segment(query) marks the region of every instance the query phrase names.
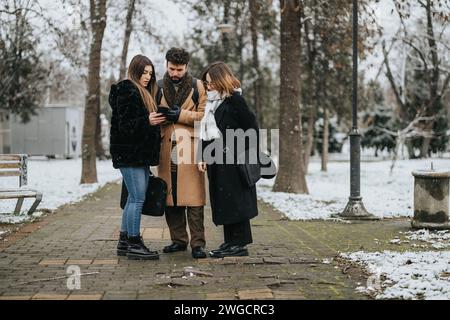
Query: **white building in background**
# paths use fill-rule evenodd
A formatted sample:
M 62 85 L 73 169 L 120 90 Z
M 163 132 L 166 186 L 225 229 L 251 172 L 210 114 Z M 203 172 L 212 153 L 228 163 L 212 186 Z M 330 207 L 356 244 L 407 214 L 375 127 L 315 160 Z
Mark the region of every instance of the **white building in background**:
M 6 154 L 13 153 L 33 155 L 39 155 L 53 157 L 76 158 L 81 156 L 81 151 L 82 135 L 84 119 L 84 108 L 65 104 L 52 104 L 36 109 L 37 115 L 31 117 L 30 121 L 25 124 L 21 123 L 19 116 L 14 115 L 10 115 L 9 120 L 3 117 L 3 122 L 0 117 L 0 153 Z M 109 155 L 109 133 L 110 125 L 108 120 L 105 115 L 100 114 L 101 126 L 101 139 L 106 155 Z
M 84 114 L 84 109 L 80 107 L 65 105 L 57 105 L 55 104 L 36 109 L 37 115 L 31 117 L 30 121 L 26 123 L 21 123 L 19 116 L 12 115 L 9 120 L 11 141 L 10 146 L 10 152 L 23 154 L 34 155 L 55 156 L 67 158 L 78 158 L 81 154 L 81 143 Z

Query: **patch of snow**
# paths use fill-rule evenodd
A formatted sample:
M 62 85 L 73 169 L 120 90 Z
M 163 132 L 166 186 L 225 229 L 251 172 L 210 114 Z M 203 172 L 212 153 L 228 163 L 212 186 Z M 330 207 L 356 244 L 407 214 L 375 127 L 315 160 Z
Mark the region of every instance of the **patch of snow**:
M 82 200 L 85 196 L 96 191 L 107 183 L 119 180 L 121 177 L 119 170 L 114 169 L 110 160 L 102 161 L 97 161 L 97 171 L 98 183 L 90 184 L 80 185 L 82 163 L 81 159 L 60 160 L 41 158 L 31 159 L 28 162 L 28 185 L 24 188 L 37 190 L 43 192 L 43 198 L 36 211 L 31 218 L 39 216 L 44 213 L 42 212 L 55 210 L 62 205 L 75 202 Z M 13 212 L 17 201 L 16 199 L 0 201 L 0 222 L 9 223 L 20 223 L 30 219 L 26 213 L 34 201 L 34 199 L 25 199 L 22 208 L 21 215 L 7 215 Z M 14 188 L 18 187 L 18 177 L 8 177 L 0 179 L 0 188 Z
M 331 215 L 343 211 L 347 203 L 350 192 L 350 163 L 346 162 L 329 162 L 328 167 L 328 172 L 320 172 L 320 162 L 311 162 L 309 166 L 309 172 L 306 178 L 310 195 L 305 195 L 277 192 L 271 192 L 275 179 L 268 180 L 262 179 L 258 182 L 258 198 L 272 205 L 289 218 L 295 220 L 318 219 L 330 219 Z M 435 169 L 450 170 L 450 161 L 446 159 L 434 159 L 398 160 L 391 176 L 389 172 L 391 161 L 361 162 L 361 193 L 365 207 L 371 213 L 380 218 L 413 217 L 414 178 L 410 172 L 417 170 L 429 168 L 431 160 Z
M 372 275 L 369 279 L 366 287 L 361 286 L 356 289 L 360 292 L 373 293 L 376 299 L 409 299 L 446 300 L 450 300 L 450 251 L 432 252 L 406 252 L 402 253 L 389 251 L 370 253 L 360 251 L 353 253 L 344 253 L 340 256 L 363 265 Z
M 426 229 L 421 229 L 416 231 L 409 231 L 404 233 L 407 239 L 419 241 L 431 244 L 432 247 L 436 249 L 441 249 L 445 248 L 450 247 L 450 230 L 431 231 Z

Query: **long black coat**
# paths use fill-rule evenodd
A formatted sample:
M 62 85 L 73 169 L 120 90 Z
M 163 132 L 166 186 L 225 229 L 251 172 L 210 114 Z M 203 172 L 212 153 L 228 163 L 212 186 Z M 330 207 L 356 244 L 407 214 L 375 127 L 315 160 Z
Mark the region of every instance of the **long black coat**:
M 158 165 L 159 161 L 160 145 L 160 126 L 151 126 L 149 122 L 149 112 L 144 104 L 139 92 L 135 85 L 129 80 L 124 80 L 111 86 L 109 97 L 109 103 L 112 109 L 112 114 L 110 134 L 110 151 L 112 158 L 114 168 L 144 166 L 153 166 Z
M 244 221 L 253 218 L 258 215 L 256 187 L 249 187 L 244 184 L 235 161 L 233 165 L 226 163 L 226 156 L 231 150 L 226 147 L 231 145 L 226 138 L 226 129 L 243 129 L 244 131 L 253 128 L 258 134 L 258 125 L 254 113 L 250 110 L 242 96 L 237 91 L 230 97 L 226 98 L 222 104 L 218 107 L 215 113 L 215 119 L 218 127 L 222 134 L 222 139 L 224 148 L 218 152 L 223 152 L 224 164 L 215 163 L 211 164 L 207 164 L 207 173 L 209 181 L 209 188 L 213 222 L 217 225 L 232 224 Z M 202 141 L 202 147 L 203 151 L 214 141 Z M 234 159 L 236 162 L 236 156 L 238 152 L 236 139 L 234 139 Z M 248 149 L 249 145 L 247 142 L 245 148 Z

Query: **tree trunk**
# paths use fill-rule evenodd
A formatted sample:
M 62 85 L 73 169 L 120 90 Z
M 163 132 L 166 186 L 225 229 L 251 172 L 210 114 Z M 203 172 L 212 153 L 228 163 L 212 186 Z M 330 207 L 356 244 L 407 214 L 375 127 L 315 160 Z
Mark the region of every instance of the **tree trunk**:
M 301 43 L 301 12 L 302 8 L 299 0 L 280 0 L 281 15 L 280 32 L 280 81 L 280 118 L 279 122 L 280 132 L 280 146 L 279 169 L 273 190 L 281 192 L 308 194 L 308 190 L 304 171 L 302 145 L 301 121 L 300 100 L 300 65 Z
M 307 92 L 303 94 L 306 98 L 306 102 L 305 102 L 309 109 L 307 133 L 306 143 L 304 153 L 304 171 L 307 175 L 311 156 L 314 146 L 314 133 L 316 118 L 316 109 L 319 104 L 317 97 L 319 96 L 318 92 L 319 88 L 315 84 L 315 79 L 314 68 L 316 57 L 316 50 L 315 43 L 316 33 L 314 24 L 317 21 L 317 4 L 315 0 L 308 4 L 314 8 L 314 16 L 312 20 L 314 23 L 311 22 L 311 19 L 307 19 L 303 11 L 301 14 L 304 28 L 304 37 L 307 54 L 308 62 L 305 66 L 307 73 L 307 79 L 305 85 Z M 310 34 L 311 30 L 313 34 L 313 39 L 310 38 Z
M 223 45 L 222 52 L 222 60 L 227 63 L 229 63 L 229 59 L 230 41 L 229 36 L 227 33 L 223 33 L 222 36 L 222 47 Z M 230 13 L 230 0 L 224 0 L 223 4 L 224 12 L 224 23 L 227 24 L 229 23 Z
M 414 149 L 413 144 L 411 140 L 406 140 L 405 144 L 407 149 L 408 155 L 408 159 L 412 159 L 416 158 Z
M 101 56 L 102 41 L 106 24 L 106 0 L 90 0 L 90 18 L 92 29 L 92 39 L 90 47 L 89 60 L 88 83 L 88 93 L 86 97 L 82 145 L 82 167 L 81 184 L 97 183 L 96 158 L 96 133 L 97 121 L 99 117 L 100 93 L 100 78 Z
M 128 50 L 133 25 L 132 24 L 133 16 L 135 8 L 135 4 L 136 0 L 129 0 L 126 19 L 126 23 L 124 39 L 123 43 L 121 59 L 119 80 L 121 80 L 125 79 L 126 75 L 127 66 L 126 66 Z
M 253 68 L 257 75 L 256 81 L 254 83 L 254 106 L 259 125 L 263 128 L 263 115 L 261 101 L 261 97 L 263 82 L 263 78 L 261 75 L 259 60 L 258 51 L 258 34 L 257 30 L 258 26 L 259 16 L 258 0 L 249 0 L 250 14 L 251 12 L 250 19 L 251 38 L 252 44 L 252 52 Z
M 427 137 L 424 137 L 422 140 L 422 142 L 420 150 L 420 156 L 418 157 L 425 159 L 423 158 L 428 158 L 429 153 L 429 149 L 431 141 L 431 138 Z
M 102 140 L 101 130 L 101 124 L 100 113 L 101 115 L 100 106 L 100 102 L 99 100 L 97 107 L 97 112 L 96 110 L 97 115 L 95 133 L 96 155 L 98 158 L 103 160 L 106 159 L 106 155 Z
M 321 171 L 322 171 L 326 172 L 327 170 L 328 157 L 329 141 L 329 123 L 328 110 L 329 109 L 325 108 L 323 118 L 324 116 L 323 139 L 322 147 L 321 164 Z
M 314 139 L 314 132 L 315 118 L 314 114 L 315 114 L 314 110 L 312 106 L 310 106 L 310 110 L 308 120 L 307 136 L 304 155 L 304 170 L 306 175 L 308 172 L 309 163 L 312 151 Z
M 439 67 L 439 63 L 438 50 L 434 34 L 432 17 L 433 13 L 431 0 L 427 0 L 426 4 L 427 24 L 427 36 L 433 68 L 430 70 L 431 74 L 429 78 L 430 79 L 429 88 L 429 104 L 425 113 L 425 116 L 436 116 L 439 112 L 440 107 L 440 102 L 437 96 L 439 95 L 438 90 L 438 85 L 440 74 Z M 427 158 L 429 153 L 429 149 L 432 138 L 426 137 L 422 140 L 422 144 L 420 150 L 420 158 Z M 435 120 L 426 123 L 423 129 L 427 132 L 431 132 L 433 128 Z

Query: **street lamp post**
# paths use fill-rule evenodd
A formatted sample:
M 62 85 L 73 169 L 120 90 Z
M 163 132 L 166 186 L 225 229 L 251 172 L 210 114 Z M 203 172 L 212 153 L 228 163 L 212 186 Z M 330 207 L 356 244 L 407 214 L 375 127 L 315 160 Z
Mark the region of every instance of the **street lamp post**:
M 352 96 L 352 128 L 349 134 L 350 138 L 350 195 L 349 200 L 343 212 L 339 213 L 336 217 L 348 220 L 377 220 L 377 218 L 371 214 L 365 209 L 360 192 L 360 164 L 361 136 L 358 130 L 357 105 L 358 101 L 358 18 L 358 0 L 353 0 L 353 34 L 352 38 L 353 48 L 353 63 Z

